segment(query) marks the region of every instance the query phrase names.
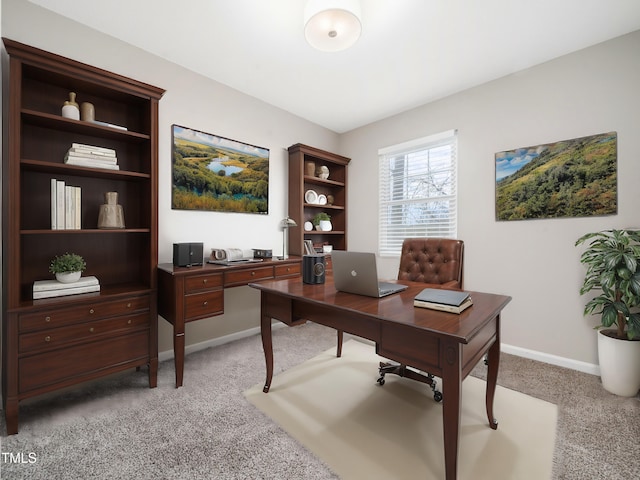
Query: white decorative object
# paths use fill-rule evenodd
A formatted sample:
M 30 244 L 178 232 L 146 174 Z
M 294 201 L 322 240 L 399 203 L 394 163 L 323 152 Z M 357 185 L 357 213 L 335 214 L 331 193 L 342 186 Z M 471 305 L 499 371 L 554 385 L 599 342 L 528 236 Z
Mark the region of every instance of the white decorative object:
M 322 245 L 323 253 L 327 254 L 332 252 L 332 245 Z
M 76 96 L 76 92 L 69 92 L 69 100 L 64 102 L 62 109 L 62 117 L 68 118 L 76 120 L 80 120 L 80 112 L 79 107 L 75 100 Z
M 318 193 L 313 190 L 307 190 L 305 193 L 305 201 L 309 204 L 316 204 L 318 200 Z
M 304 230 L 307 231 L 311 231 L 313 230 L 313 226 L 312 222 L 308 221 L 307 220 L 304 224 Z
M 324 194 L 320 194 L 318 197 L 317 203 L 321 205 L 326 205 L 327 203 L 327 198 Z
M 329 171 L 328 167 L 323 165 L 324 166 L 319 167 L 318 172 L 318 177 L 322 179 L 328 179 L 330 171 Z
M 613 394 L 626 397 L 632 397 L 636 395 L 640 389 L 640 341 L 623 340 L 609 337 L 601 329 L 598 333 L 598 352 L 600 372 L 603 388 Z
M 72 283 L 76 282 L 80 279 L 81 275 L 81 271 L 76 271 L 78 272 L 68 272 L 56 273 L 56 279 L 58 282 L 65 283 Z
M 332 229 L 332 225 L 331 221 L 327 220 L 321 220 L 319 223 L 319 230 L 322 231 L 331 231 Z

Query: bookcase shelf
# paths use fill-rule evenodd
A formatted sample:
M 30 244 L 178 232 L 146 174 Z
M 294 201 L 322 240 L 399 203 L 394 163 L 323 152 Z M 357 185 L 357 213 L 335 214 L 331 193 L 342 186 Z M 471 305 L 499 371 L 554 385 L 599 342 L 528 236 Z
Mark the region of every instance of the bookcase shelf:
M 158 105 L 164 90 L 132 79 L 4 38 L 9 81 L 3 104 L 9 127 L 5 143 L 3 178 L 3 271 L 2 389 L 8 434 L 18 432 L 18 405 L 21 400 L 130 368 L 148 366 L 149 386 L 157 384 L 157 167 Z M 99 279 L 101 291 L 33 300 L 34 281 L 52 279 L 49 267 L 52 258 L 67 252 L 80 254 L 88 266 L 84 274 Z M 52 229 L 52 179 L 81 189 L 80 229 Z M 95 168 L 66 164 L 63 158 L 75 142 L 116 151 L 118 170 Z M 100 206 L 105 203 L 104 194 L 112 191 L 118 192 L 118 203 L 123 206 L 126 229 L 97 229 Z M 95 106 L 95 120 L 127 129 L 61 117 L 61 109 L 70 92 L 76 92 L 77 103 L 88 102 Z

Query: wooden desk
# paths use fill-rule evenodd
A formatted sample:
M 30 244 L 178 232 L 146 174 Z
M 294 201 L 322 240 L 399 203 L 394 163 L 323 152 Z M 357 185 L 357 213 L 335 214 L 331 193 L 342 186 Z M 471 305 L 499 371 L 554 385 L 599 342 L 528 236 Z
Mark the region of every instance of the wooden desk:
M 331 277 L 327 277 L 326 284 L 308 285 L 297 279 L 251 283 L 250 286 L 261 291 L 261 331 L 266 363 L 266 380 L 263 392 L 269 392 L 273 374 L 273 353 L 271 329 L 272 319 L 277 319 L 290 326 L 310 321 L 344 331 L 376 342 L 376 352 L 382 356 L 435 375 L 442 378 L 444 443 L 446 480 L 456 479 L 461 397 L 461 382 L 468 375 L 484 354 L 488 352 L 488 368 L 486 398 L 486 409 L 490 428 L 497 429 L 497 422 L 493 414 L 493 403 L 499 365 L 500 339 L 500 312 L 510 302 L 511 297 L 471 291 L 474 305 L 459 315 L 413 307 L 413 298 L 424 288 L 424 284 L 411 282 L 397 282 L 409 285 L 409 290 L 380 299 L 376 299 L 336 291 Z M 373 376 L 377 365 L 372 365 Z
M 183 385 L 185 342 L 185 323 L 224 314 L 224 288 L 243 286 L 259 280 L 276 278 L 299 277 L 301 273 L 301 257 L 291 257 L 286 260 L 267 260 L 257 263 L 245 263 L 229 266 L 210 264 L 193 267 L 174 267 L 172 263 L 158 264 L 158 313 L 173 325 L 173 336 L 176 388 Z

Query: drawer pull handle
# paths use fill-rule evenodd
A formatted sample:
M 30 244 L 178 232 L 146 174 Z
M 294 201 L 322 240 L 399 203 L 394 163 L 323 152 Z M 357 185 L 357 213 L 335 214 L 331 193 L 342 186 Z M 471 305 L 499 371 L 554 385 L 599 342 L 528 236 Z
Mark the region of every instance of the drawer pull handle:
M 290 267 L 287 267 L 287 272 L 290 272 Z
M 204 301 L 203 304 L 204 306 L 208 305 L 208 301 Z
M 203 279 L 203 283 L 206 284 L 207 284 L 207 279 Z
M 128 303 L 127 304 L 127 308 L 131 308 L 132 304 L 130 302 Z
M 93 314 L 94 313 L 94 309 L 92 307 L 89 311 L 90 314 Z
M 45 338 L 45 342 L 50 342 L 51 338 L 50 336 L 46 336 Z
M 253 276 L 255 276 L 255 271 L 252 271 L 251 274 Z
M 46 316 L 45 318 L 45 322 L 49 322 L 51 321 L 51 317 L 50 316 Z
M 127 323 L 130 324 L 132 323 L 132 321 L 130 318 Z
M 94 328 L 92 326 L 89 330 L 89 332 L 93 333 L 94 332 Z

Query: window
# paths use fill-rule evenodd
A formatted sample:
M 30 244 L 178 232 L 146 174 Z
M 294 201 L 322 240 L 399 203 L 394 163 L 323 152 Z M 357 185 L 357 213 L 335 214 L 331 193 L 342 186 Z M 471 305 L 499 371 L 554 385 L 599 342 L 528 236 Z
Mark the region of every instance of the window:
M 456 172 L 457 132 L 452 130 L 443 133 L 385 148 L 379 150 L 379 256 L 396 256 L 400 254 L 403 240 L 410 237 L 434 237 L 457 238 L 457 183 Z

